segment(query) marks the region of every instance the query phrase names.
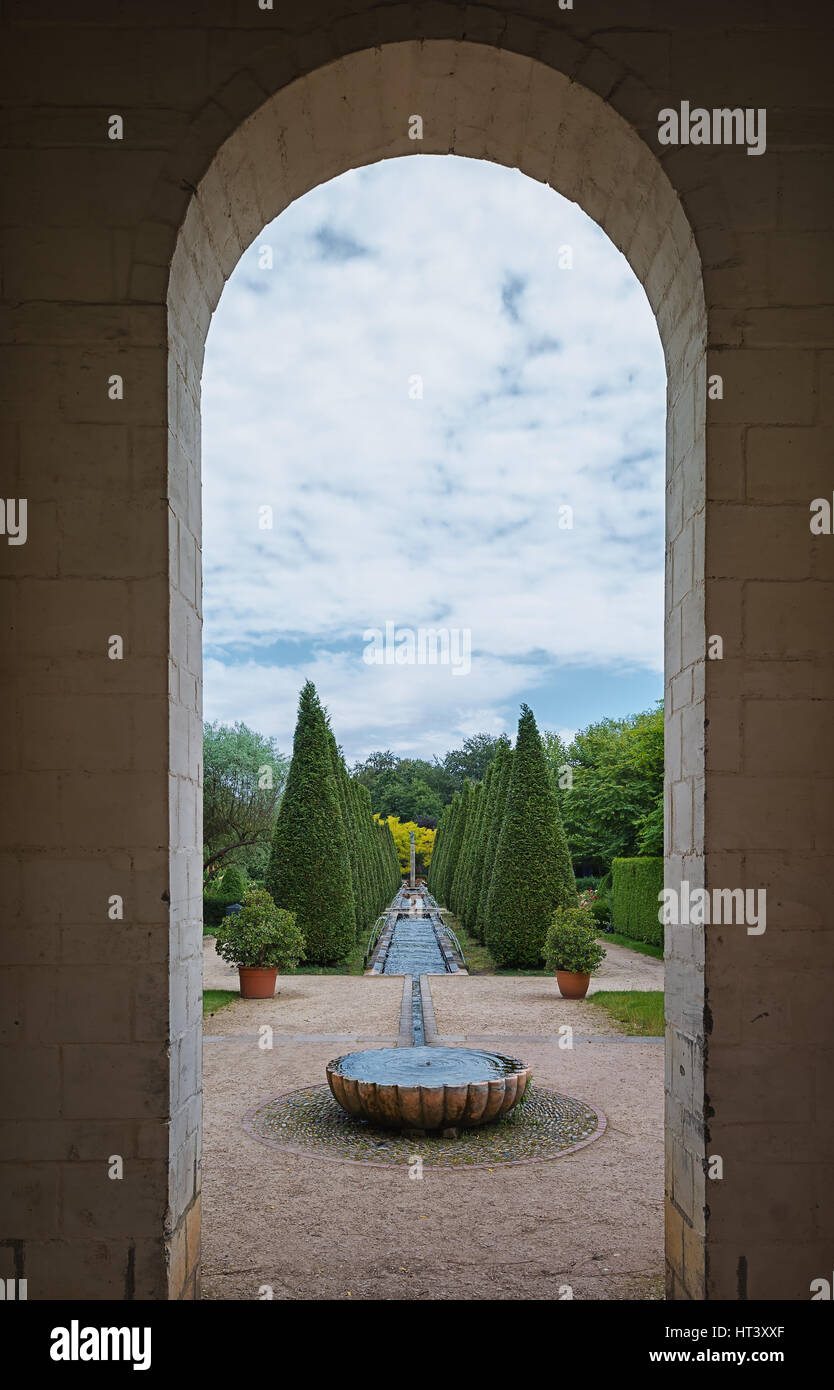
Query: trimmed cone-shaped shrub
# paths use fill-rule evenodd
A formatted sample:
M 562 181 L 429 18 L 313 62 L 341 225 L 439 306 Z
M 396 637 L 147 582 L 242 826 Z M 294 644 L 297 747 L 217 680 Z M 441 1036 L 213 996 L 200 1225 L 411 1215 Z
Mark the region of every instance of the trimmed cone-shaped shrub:
M 434 853 L 432 857 L 430 885 L 433 895 L 437 898 L 442 894 L 443 871 L 452 821 L 453 812 L 451 802 L 444 808 L 438 829 Z
M 462 921 L 467 930 L 474 931 L 477 917 L 477 909 L 489 826 L 488 822 L 489 802 L 494 775 L 495 763 L 494 759 L 489 765 L 480 792 L 475 829 L 468 852 Z
M 438 836 L 438 846 L 436 850 L 436 864 L 433 857 L 433 866 L 434 872 L 432 892 L 439 903 L 446 903 L 446 870 L 459 796 L 456 792 L 451 802 L 445 807 Z
M 443 901 L 448 907 L 452 908 L 451 897 L 455 869 L 465 826 L 465 814 L 463 804 L 463 792 L 455 793 L 453 798 L 451 828 L 448 840 L 446 859 L 444 864 L 442 889 L 443 893 Z M 464 784 L 464 792 L 468 784 Z
M 307 960 L 314 964 L 334 964 L 344 959 L 355 941 L 356 925 L 348 839 L 341 811 L 326 719 L 312 683 L 308 681 L 301 692 L 291 763 L 284 795 L 276 822 L 265 884 L 277 905 L 295 913 L 297 924 L 304 938 Z
M 555 792 L 533 714 L 527 705 L 522 705 L 508 794 L 487 905 L 486 942 L 495 961 L 500 967 L 537 968 L 542 960 L 546 933 L 555 909 L 577 906 L 573 873 L 567 853 Z
M 221 880 L 219 895 L 230 902 L 242 903 L 243 898 L 247 890 L 247 884 L 246 877 L 242 870 L 237 865 L 231 865 L 224 870 Z
M 384 828 L 376 821 L 374 827 L 376 846 L 377 871 L 379 884 L 378 913 L 383 912 L 388 905 L 391 895 L 389 891 L 389 874 L 386 860 L 387 854 L 384 838 Z
M 376 891 L 376 910 L 379 914 L 382 910 L 385 890 L 384 883 L 384 874 L 381 851 L 381 840 L 378 822 L 374 821 L 372 825 L 372 851 L 374 864 Z
M 349 780 L 344 761 L 339 751 L 333 731 L 328 727 L 329 743 L 334 776 L 347 841 L 354 903 L 355 933 L 358 938 L 364 925 L 361 900 L 359 866 L 360 858 L 353 814 Z
M 449 905 L 454 913 L 459 916 L 461 910 L 463 881 L 466 853 L 474 824 L 476 800 L 476 788 L 468 778 L 464 783 L 461 799 L 459 830 L 456 840 L 454 862 L 449 893 Z
M 379 852 L 381 869 L 382 891 L 382 903 L 380 912 L 389 906 L 393 892 L 392 867 L 390 853 L 390 843 L 391 839 L 390 830 L 386 822 L 377 822 L 377 835 L 379 843 Z
M 359 823 L 357 813 L 357 800 L 355 790 L 355 785 L 345 769 L 344 792 L 348 806 L 348 817 L 350 829 L 350 852 L 357 938 L 361 938 L 366 924 L 366 911 L 362 859 L 359 842 Z
M 437 827 L 432 855 L 429 867 L 427 882 L 430 891 L 435 898 L 437 897 L 439 880 L 444 851 L 445 841 L 450 815 L 450 808 L 448 804 L 443 810 Z
M 354 816 L 356 831 L 356 842 L 359 871 L 362 931 L 362 935 L 369 931 L 375 920 L 376 915 L 374 911 L 365 830 L 366 805 L 362 795 L 362 788 L 358 782 L 351 781 L 354 806 Z
M 388 854 L 391 895 L 392 897 L 398 892 L 402 885 L 402 875 L 398 852 L 393 830 L 390 824 L 386 819 L 386 824 L 388 832 L 388 839 L 387 844 Z
M 370 791 L 360 784 L 362 811 L 361 832 L 363 851 L 367 872 L 369 895 L 370 920 L 372 924 L 381 912 L 381 900 L 382 896 L 380 883 L 376 833 L 371 804 Z
M 487 810 L 488 823 L 480 881 L 477 891 L 477 905 L 474 926 L 475 935 L 483 942 L 485 938 L 487 903 L 506 805 L 512 768 L 513 752 L 508 740 L 502 737 L 491 765 L 493 773 Z
M 369 850 L 372 866 L 374 889 L 374 910 L 377 915 L 382 911 L 384 894 L 384 884 L 382 876 L 382 869 L 380 851 L 380 841 L 377 823 L 372 818 L 369 833 Z
M 478 782 L 471 787 L 467 812 L 466 825 L 453 887 L 453 895 L 457 905 L 455 909 L 457 915 L 463 924 L 467 926 L 470 913 L 469 889 L 471 865 L 477 839 L 479 834 L 482 814 L 483 784 Z
M 568 909 L 572 909 L 576 906 L 578 899 L 574 870 L 566 833 L 560 812 L 558 795 L 555 795 L 555 815 L 554 838 L 555 851 L 561 884 L 563 890 L 559 905 Z

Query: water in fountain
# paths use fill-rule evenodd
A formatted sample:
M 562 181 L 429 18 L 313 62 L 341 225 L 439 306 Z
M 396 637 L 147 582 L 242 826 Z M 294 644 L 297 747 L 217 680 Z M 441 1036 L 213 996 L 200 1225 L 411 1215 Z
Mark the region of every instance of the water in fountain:
M 380 1084 L 411 1086 L 444 1085 L 454 1086 L 500 1079 L 524 1069 L 524 1064 L 516 1059 L 480 1050 L 433 1046 L 415 1046 L 408 1048 L 389 1048 L 350 1053 L 332 1063 L 342 1077 Z
M 400 891 L 390 911 L 398 913 L 391 935 L 384 938 L 380 951 L 382 973 L 411 976 L 411 1004 L 412 1034 L 409 1046 L 348 1053 L 327 1065 L 328 1081 L 335 1099 L 350 1113 L 388 1127 L 422 1133 L 427 1129 L 456 1134 L 458 1128 L 481 1124 L 510 1111 L 523 1094 L 530 1074 L 523 1061 L 474 1049 L 426 1046 L 420 975 L 448 973 L 452 969 L 439 941 L 444 922 L 422 888 Z

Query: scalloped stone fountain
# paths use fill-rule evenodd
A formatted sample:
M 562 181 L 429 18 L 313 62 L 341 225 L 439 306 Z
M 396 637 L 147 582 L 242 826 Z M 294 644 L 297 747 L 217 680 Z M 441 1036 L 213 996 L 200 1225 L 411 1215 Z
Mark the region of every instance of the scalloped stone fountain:
M 327 1080 L 334 1098 L 350 1114 L 382 1128 L 419 1132 L 445 1132 L 487 1124 L 510 1112 L 522 1097 L 532 1076 L 524 1062 L 500 1054 L 470 1049 L 429 1046 L 356 1051 L 330 1061 L 326 1068 Z
M 425 1029 L 419 975 L 455 972 L 458 968 L 449 946 L 444 946 L 444 924 L 436 904 L 428 897 L 424 885 L 401 890 L 388 912 L 395 920 L 380 940 L 378 965 L 386 973 L 412 976 L 412 1017 L 411 1046 L 351 1052 L 328 1062 L 325 1073 L 333 1097 L 346 1112 L 375 1126 L 416 1134 L 437 1133 L 451 1137 L 461 1129 L 487 1124 L 509 1113 L 522 1098 L 532 1075 L 523 1061 L 483 1050 L 424 1045 Z

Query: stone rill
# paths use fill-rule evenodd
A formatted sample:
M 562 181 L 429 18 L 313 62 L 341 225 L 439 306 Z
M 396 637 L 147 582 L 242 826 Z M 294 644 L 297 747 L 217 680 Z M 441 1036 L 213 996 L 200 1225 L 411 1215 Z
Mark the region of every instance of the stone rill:
M 412 1025 L 410 1046 L 353 1052 L 328 1062 L 326 1076 L 333 1097 L 348 1114 L 384 1129 L 413 1134 L 456 1135 L 460 1130 L 484 1125 L 509 1114 L 524 1095 L 532 1075 L 524 1062 L 497 1053 L 424 1045 L 426 1030 L 419 979 L 421 974 L 446 974 L 459 969 L 451 949 L 460 950 L 423 881 L 414 884 L 413 873 L 410 885 L 401 889 L 388 911 L 394 929 L 382 933 L 375 954 L 374 969 L 389 974 L 412 975 Z
M 398 973 L 411 978 L 411 1033 L 396 1047 L 351 1052 L 330 1061 L 326 1067 L 327 1086 L 300 1087 L 255 1108 L 243 1121 L 248 1133 L 265 1144 L 335 1160 L 381 1164 L 412 1163 L 415 1153 L 431 1165 L 449 1168 L 540 1161 L 572 1152 L 599 1137 L 605 1129 L 605 1116 L 585 1102 L 532 1085 L 532 1073 L 523 1061 L 496 1052 L 425 1044 L 426 1025 L 419 974 L 454 973 L 465 968 L 459 945 L 424 883 L 400 890 L 388 911 L 386 924 L 372 953 L 373 973 Z
M 486 1124 L 508 1114 L 524 1094 L 532 1074 L 523 1062 L 500 1054 L 468 1049 L 420 1046 L 402 1049 L 383 1049 L 349 1053 L 329 1063 L 325 1073 L 334 1098 L 351 1115 L 385 1129 L 431 1132 L 454 1130 Z

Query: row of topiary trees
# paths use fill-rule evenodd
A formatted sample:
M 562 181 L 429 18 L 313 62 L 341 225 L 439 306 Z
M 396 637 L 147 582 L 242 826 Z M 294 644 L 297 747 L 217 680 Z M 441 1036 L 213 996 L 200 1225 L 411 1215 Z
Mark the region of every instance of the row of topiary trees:
M 546 934 L 555 909 L 577 907 L 575 879 L 553 781 L 532 711 L 522 704 L 515 749 L 503 738 L 481 784 L 468 782 L 447 807 L 438 828 L 428 881 L 433 896 L 450 907 L 466 928 L 486 943 L 497 965 L 505 967 L 536 968 L 542 963 Z
M 265 885 L 278 906 L 293 911 L 304 938 L 307 963 L 329 965 L 344 960 L 359 937 L 368 930 L 402 884 L 399 862 L 390 827 L 373 820 L 369 791 L 349 775 L 313 683 L 308 681 L 301 690 L 292 759 L 282 802 L 276 821 Z

